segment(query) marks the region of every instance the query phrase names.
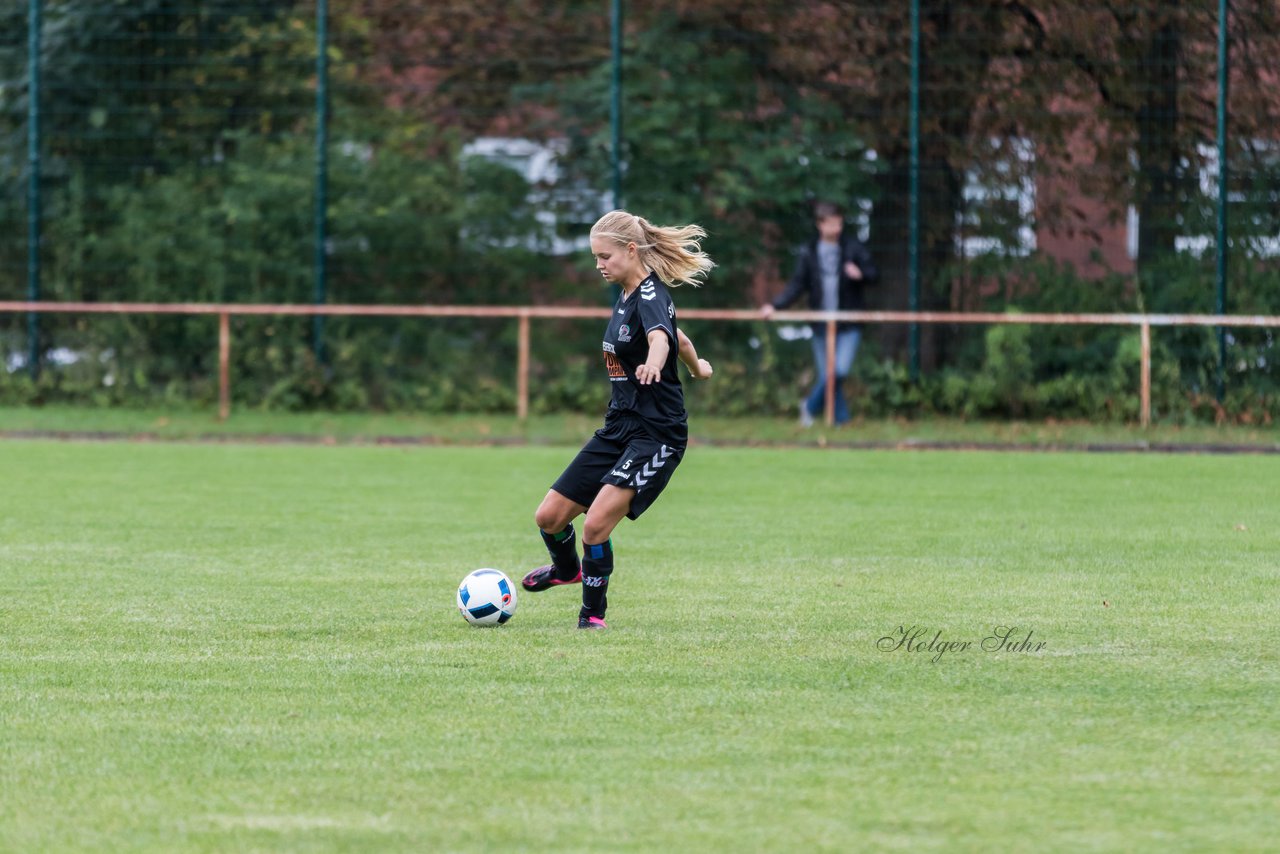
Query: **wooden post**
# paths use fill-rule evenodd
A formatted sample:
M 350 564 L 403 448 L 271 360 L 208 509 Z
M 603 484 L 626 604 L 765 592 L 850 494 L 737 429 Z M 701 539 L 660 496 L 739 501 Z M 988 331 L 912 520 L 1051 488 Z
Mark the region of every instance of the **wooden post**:
M 225 421 L 229 416 L 230 405 L 229 382 L 229 363 L 230 341 L 229 314 L 223 311 L 219 316 L 219 421 Z
M 517 377 L 517 418 L 523 421 L 528 415 L 529 376 L 530 318 L 529 313 L 525 312 L 519 315 L 518 324 L 518 354 Z
M 835 422 L 836 367 L 835 363 L 836 353 L 836 320 L 828 320 L 826 330 L 826 366 L 825 389 L 825 424 L 832 427 Z
M 1144 321 L 1140 326 L 1141 350 L 1140 377 L 1140 421 L 1141 427 L 1146 428 L 1150 426 L 1151 406 L 1151 343 L 1150 324 Z

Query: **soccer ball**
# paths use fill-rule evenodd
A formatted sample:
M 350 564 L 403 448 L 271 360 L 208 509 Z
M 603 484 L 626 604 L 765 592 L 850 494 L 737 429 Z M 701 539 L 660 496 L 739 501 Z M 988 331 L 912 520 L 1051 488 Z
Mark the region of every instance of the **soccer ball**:
M 517 605 L 516 590 L 507 576 L 497 569 L 482 568 L 469 573 L 462 581 L 457 592 L 457 605 L 462 616 L 469 623 L 476 626 L 487 626 L 503 624 L 514 615 Z

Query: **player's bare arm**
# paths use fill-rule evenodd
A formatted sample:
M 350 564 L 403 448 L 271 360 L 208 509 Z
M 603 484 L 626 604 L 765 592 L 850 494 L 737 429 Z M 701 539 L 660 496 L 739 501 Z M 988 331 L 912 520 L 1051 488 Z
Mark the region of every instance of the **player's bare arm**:
M 669 353 L 670 343 L 668 334 L 664 329 L 658 328 L 649 332 L 647 336 L 649 347 L 649 352 L 645 362 L 636 368 L 636 380 L 641 385 L 647 385 L 651 383 L 661 381 L 661 371 Z
M 709 379 L 713 373 L 713 368 L 707 360 L 699 358 L 695 347 L 692 342 L 682 330 L 677 330 L 678 344 L 678 356 L 688 369 L 693 379 Z

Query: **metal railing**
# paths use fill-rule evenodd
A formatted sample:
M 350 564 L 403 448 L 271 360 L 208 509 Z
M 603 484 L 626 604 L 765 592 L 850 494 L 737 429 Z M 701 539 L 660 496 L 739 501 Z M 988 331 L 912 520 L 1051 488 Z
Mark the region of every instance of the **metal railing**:
M 218 315 L 219 418 L 225 420 L 230 414 L 231 316 L 315 316 L 514 318 L 517 322 L 517 417 L 527 418 L 529 406 L 530 324 L 533 319 L 607 319 L 613 309 L 606 307 L 539 306 L 219 304 L 191 303 L 113 303 L 0 301 L 0 313 L 127 314 Z M 1144 428 L 1151 423 L 1151 327 L 1280 328 L 1280 316 L 1181 314 L 1032 313 L 863 311 L 831 312 L 809 311 L 779 311 L 772 314 L 768 322 L 825 322 L 828 366 L 835 363 L 836 324 L 845 321 L 869 324 L 974 324 L 1085 325 L 1133 326 L 1140 330 L 1140 423 Z M 688 309 L 680 311 L 680 318 L 724 322 L 761 322 L 763 318 L 758 310 Z M 835 374 L 830 371 L 826 379 L 825 419 L 828 426 L 834 422 Z

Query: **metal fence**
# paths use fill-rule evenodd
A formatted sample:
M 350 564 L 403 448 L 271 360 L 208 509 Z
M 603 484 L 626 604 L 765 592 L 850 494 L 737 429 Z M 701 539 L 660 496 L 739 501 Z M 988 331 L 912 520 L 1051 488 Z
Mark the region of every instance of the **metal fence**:
M 518 325 L 515 377 L 515 415 L 523 421 L 530 412 L 531 321 L 535 319 L 607 319 L 611 309 L 522 306 L 423 306 L 152 304 L 103 303 L 33 303 L 0 301 L 0 314 L 11 312 L 50 311 L 62 314 L 169 315 L 215 315 L 218 319 L 217 357 L 218 419 L 227 420 L 231 410 L 231 317 L 252 316 L 448 318 L 462 317 L 515 319 Z M 975 324 L 990 325 L 1131 326 L 1140 330 L 1139 425 L 1145 428 L 1151 424 L 1152 359 L 1151 326 L 1172 327 L 1280 328 L 1280 317 L 1203 315 L 1045 314 L 1012 315 L 975 312 L 779 312 L 772 317 L 774 323 L 821 321 L 825 327 L 827 364 L 834 364 L 837 324 L 842 321 L 872 324 Z M 759 322 L 757 312 L 695 309 L 681 314 L 687 319 L 720 322 Z M 829 426 L 835 422 L 836 374 L 827 373 L 824 420 Z
M 876 311 L 1001 311 L 1010 305 L 1047 313 L 1274 314 L 1280 312 L 1280 9 L 1262 0 L 1020 2 L 916 0 L 904 4 L 805 2 L 444 2 L 289 0 L 261 5 L 235 0 L 18 0 L 0 9 L 0 297 L 12 300 L 321 304 L 599 304 L 582 238 L 596 215 L 620 204 L 658 221 L 704 223 L 721 270 L 711 286 L 684 299 L 681 309 L 714 310 L 753 307 L 778 289 L 811 226 L 807 204 L 822 197 L 842 203 L 884 272 L 867 305 Z M 1186 369 L 1226 382 L 1276 386 L 1276 350 L 1270 332 L 1243 332 L 1182 353 Z M 925 371 L 958 363 L 968 345 L 963 329 L 907 322 L 878 331 L 882 351 Z M 79 333 L 56 315 L 0 318 L 7 368 L 37 370 L 48 352 Z M 337 344 L 318 312 L 306 335 L 318 359 Z

